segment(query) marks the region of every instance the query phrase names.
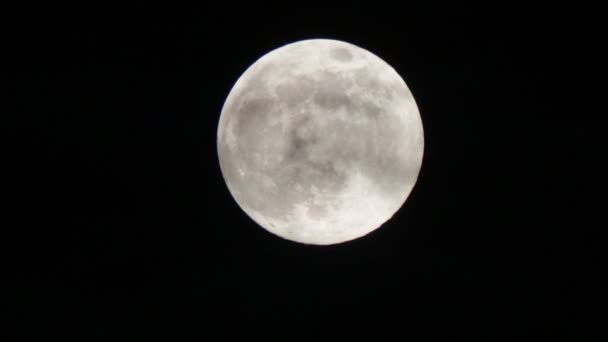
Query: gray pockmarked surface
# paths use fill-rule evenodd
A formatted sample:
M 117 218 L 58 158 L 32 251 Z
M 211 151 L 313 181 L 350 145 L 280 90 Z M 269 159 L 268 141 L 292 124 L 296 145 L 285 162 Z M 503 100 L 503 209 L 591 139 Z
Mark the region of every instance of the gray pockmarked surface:
M 229 190 L 240 207 L 256 222 L 269 231 L 283 238 L 303 243 L 324 245 L 344 242 L 363 236 L 379 227 L 394 215 L 408 197 L 417 179 L 423 156 L 423 129 L 417 105 L 407 85 L 392 67 L 369 51 L 342 41 L 315 39 L 288 44 L 265 55 L 248 68 L 235 84 L 224 103 L 218 127 L 217 146 L 221 170 Z

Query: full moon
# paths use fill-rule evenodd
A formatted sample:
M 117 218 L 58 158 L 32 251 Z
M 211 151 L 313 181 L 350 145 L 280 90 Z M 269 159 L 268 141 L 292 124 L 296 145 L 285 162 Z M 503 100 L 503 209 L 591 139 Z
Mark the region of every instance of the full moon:
M 231 194 L 239 206 L 251 219 L 271 233 L 286 239 L 306 244 L 323 245 L 337 244 L 361 237 L 373 231 L 390 219 L 405 202 L 414 187 L 421 167 L 424 145 L 423 129 L 418 107 L 406 83 L 390 65 L 369 51 L 346 42 L 324 39 L 313 39 L 295 42 L 276 49 L 262 56 L 245 71 L 232 88 L 222 108 L 217 135 L 217 149 L 222 175 Z

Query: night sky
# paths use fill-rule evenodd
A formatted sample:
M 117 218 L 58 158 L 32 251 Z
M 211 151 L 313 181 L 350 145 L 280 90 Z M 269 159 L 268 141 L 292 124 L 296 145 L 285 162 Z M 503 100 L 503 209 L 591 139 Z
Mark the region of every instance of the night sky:
M 599 181 L 606 156 L 604 107 L 593 105 L 600 95 L 600 21 L 572 8 L 427 8 L 369 3 L 340 5 L 289 2 L 245 5 L 227 1 L 209 6 L 202 1 L 196 5 L 79 6 L 54 4 L 5 12 L 10 19 L 3 50 L 9 58 L 9 124 L 3 127 L 10 142 L 4 158 L 8 221 L 2 228 L 3 309 L 9 318 L 1 335 L 81 336 L 86 340 L 164 336 L 174 341 L 218 335 L 217 342 L 228 338 L 315 341 L 336 336 L 367 336 L 374 340 L 430 340 L 463 337 L 507 342 L 522 337 L 564 337 L 577 341 L 600 336 L 595 328 L 606 321 L 594 311 L 599 310 L 600 278 L 607 268 L 599 259 L 606 245 L 599 235 L 605 228 L 597 214 L 605 202 Z M 334 246 L 307 246 L 278 238 L 255 224 L 236 204 L 222 179 L 216 151 L 216 131 L 222 105 L 236 79 L 262 54 L 285 44 L 310 37 L 345 40 L 375 53 L 396 69 L 409 86 L 419 106 L 425 132 L 425 153 L 419 180 L 404 206 L 384 226 L 363 238 Z

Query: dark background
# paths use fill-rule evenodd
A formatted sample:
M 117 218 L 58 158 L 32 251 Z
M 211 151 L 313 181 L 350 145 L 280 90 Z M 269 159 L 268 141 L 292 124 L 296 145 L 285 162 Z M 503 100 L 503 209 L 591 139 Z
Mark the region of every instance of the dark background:
M 214 335 L 289 340 L 302 336 L 313 342 L 331 335 L 428 340 L 458 336 L 493 341 L 552 336 L 581 340 L 598 338 L 601 319 L 599 297 L 605 265 L 600 263 L 602 223 L 596 215 L 605 200 L 599 197 L 601 169 L 606 154 L 604 106 L 594 105 L 602 96 L 599 49 L 605 40 L 593 9 L 508 7 L 479 8 L 385 5 L 373 0 L 364 4 L 269 3 L 181 6 L 144 4 L 113 6 L 53 5 L 27 7 L 5 12 L 9 20 L 3 52 L 8 58 L 9 105 L 8 152 L 4 154 L 9 223 L 2 228 L 5 310 L 9 317 L 3 334 L 99 338 L 167 336 L 172 339 Z M 283 240 L 261 229 L 238 208 L 222 180 L 216 152 L 216 130 L 222 103 L 239 75 L 262 54 L 287 43 L 306 38 L 343 39 L 378 54 L 401 74 L 417 99 L 425 131 L 425 155 L 418 183 L 403 208 L 380 229 L 363 238 L 331 247 L 307 246 Z

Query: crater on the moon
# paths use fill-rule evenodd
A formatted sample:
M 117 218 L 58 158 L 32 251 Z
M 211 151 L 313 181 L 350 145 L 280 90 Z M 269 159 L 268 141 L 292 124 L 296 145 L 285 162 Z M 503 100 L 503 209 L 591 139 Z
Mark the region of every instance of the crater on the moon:
M 353 55 L 351 53 L 348 49 L 342 47 L 338 47 L 331 50 L 331 56 L 337 60 L 344 62 L 347 62 L 353 59 Z
M 348 43 L 330 40 L 309 40 L 287 45 L 262 57 L 243 74 L 231 91 L 222 110 L 218 131 L 218 153 L 223 176 L 231 193 L 241 208 L 256 222 L 274 234 L 298 242 L 314 244 L 331 244 L 347 241 L 364 235 L 379 227 L 397 211 L 412 190 L 421 165 L 423 142 L 422 126 L 415 102 L 407 86 L 393 69 L 373 54 Z

